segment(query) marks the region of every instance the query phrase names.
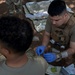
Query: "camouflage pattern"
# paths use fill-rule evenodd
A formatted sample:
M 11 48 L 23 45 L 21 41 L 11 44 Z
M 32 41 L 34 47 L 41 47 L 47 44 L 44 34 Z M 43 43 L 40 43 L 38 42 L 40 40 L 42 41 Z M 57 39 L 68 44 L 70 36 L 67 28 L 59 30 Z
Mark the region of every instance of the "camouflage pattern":
M 16 14 L 20 14 L 24 15 L 25 14 L 23 9 L 22 2 L 24 0 L 6 0 L 6 3 L 8 7 L 9 13 L 11 15 L 12 15 L 16 13 Z
M 51 45 L 51 48 L 54 48 L 57 49 L 59 52 L 65 51 L 69 46 L 70 41 L 75 41 L 75 38 L 72 38 L 75 37 L 75 35 L 73 35 L 73 37 L 71 38 L 71 37 L 73 30 L 75 30 L 75 17 L 72 14 L 70 18 L 66 25 L 62 25 L 60 28 L 57 28 L 52 25 L 51 26 L 50 28 L 51 30 L 50 31 L 48 29 L 50 25 L 46 27 L 46 31 L 48 31 L 51 34 L 50 40 L 53 40 L 55 43 L 52 43 L 50 42 Z M 72 63 L 75 60 L 75 57 L 74 56 L 71 56 L 67 58 L 62 59 L 61 61 L 58 62 L 55 62 L 55 63 L 51 63 L 58 66 L 64 66 L 61 63 L 63 63 L 64 65 L 66 65 L 66 66 Z M 48 21 L 50 21 L 49 19 Z M 63 48 L 62 46 L 64 46 Z M 49 22 L 47 23 L 48 24 Z M 66 60 L 68 60 L 66 61 Z M 51 23 L 50 24 L 51 24 Z

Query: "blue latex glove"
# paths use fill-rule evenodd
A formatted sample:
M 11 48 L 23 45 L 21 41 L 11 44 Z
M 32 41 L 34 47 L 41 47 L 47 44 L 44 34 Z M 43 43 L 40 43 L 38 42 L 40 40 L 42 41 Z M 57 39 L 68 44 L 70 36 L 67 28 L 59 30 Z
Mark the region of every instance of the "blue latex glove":
M 44 54 L 43 55 L 43 56 L 47 62 L 50 62 L 48 63 L 55 61 L 57 58 L 55 53 L 46 53 Z
M 43 46 L 38 46 L 36 49 L 37 56 L 38 55 L 44 54 L 43 53 L 45 50 L 46 46 L 41 45 Z

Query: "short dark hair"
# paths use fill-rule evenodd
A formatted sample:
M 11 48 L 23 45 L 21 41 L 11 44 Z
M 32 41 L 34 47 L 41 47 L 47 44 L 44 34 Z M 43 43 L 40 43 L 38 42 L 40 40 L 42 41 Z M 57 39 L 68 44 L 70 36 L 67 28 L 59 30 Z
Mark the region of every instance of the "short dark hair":
M 27 49 L 28 49 L 31 44 L 33 37 L 33 32 L 32 28 L 30 24 L 27 20 L 22 20 L 19 18 L 12 16 L 8 16 L 4 17 L 1 17 L 0 20 L 0 40 L 5 46 L 6 44 L 6 47 L 10 49 L 11 48 L 15 54 L 16 53 L 24 54 Z
M 48 14 L 51 16 L 55 16 L 60 15 L 65 9 L 66 11 L 66 5 L 64 1 L 62 0 L 54 0 L 54 2 L 53 0 L 49 6 L 48 10 Z

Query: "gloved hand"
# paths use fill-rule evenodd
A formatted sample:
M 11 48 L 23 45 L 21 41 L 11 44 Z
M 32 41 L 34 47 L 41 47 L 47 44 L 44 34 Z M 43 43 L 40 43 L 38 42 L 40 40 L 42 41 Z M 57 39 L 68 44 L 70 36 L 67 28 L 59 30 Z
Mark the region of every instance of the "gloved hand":
M 43 46 L 38 46 L 36 49 L 36 51 L 37 55 L 41 55 L 44 51 L 46 47 L 47 46 L 45 46 L 41 45 Z
M 43 53 L 43 57 L 47 60 L 46 61 L 50 63 L 51 62 L 55 61 L 57 58 L 57 57 L 55 53 L 45 53 L 44 55 Z

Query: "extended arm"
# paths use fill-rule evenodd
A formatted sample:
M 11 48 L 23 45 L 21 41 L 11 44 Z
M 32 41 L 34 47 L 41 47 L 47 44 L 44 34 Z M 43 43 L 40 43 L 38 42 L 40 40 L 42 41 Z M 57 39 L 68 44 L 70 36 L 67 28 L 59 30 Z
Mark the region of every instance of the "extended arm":
M 43 46 L 47 46 L 49 42 L 50 38 L 50 33 L 49 33 L 45 31 L 43 38 L 42 44 Z
M 75 42 L 70 42 L 70 46 L 69 47 L 66 51 L 68 54 L 68 56 L 71 55 L 75 54 Z M 64 57 L 64 56 L 63 55 L 63 57 Z
M 56 60 L 57 60 L 68 57 L 74 54 L 75 54 L 75 42 L 70 42 L 70 45 L 68 49 L 58 54 L 52 53 L 52 52 L 44 54 L 44 58 L 48 61 L 46 62 L 52 62 Z
M 43 54 L 45 49 L 46 49 L 47 44 L 48 45 L 50 37 L 50 34 L 49 33 L 45 31 L 43 38 L 43 40 L 42 45 L 37 47 L 36 50 L 37 55 L 39 55 Z

